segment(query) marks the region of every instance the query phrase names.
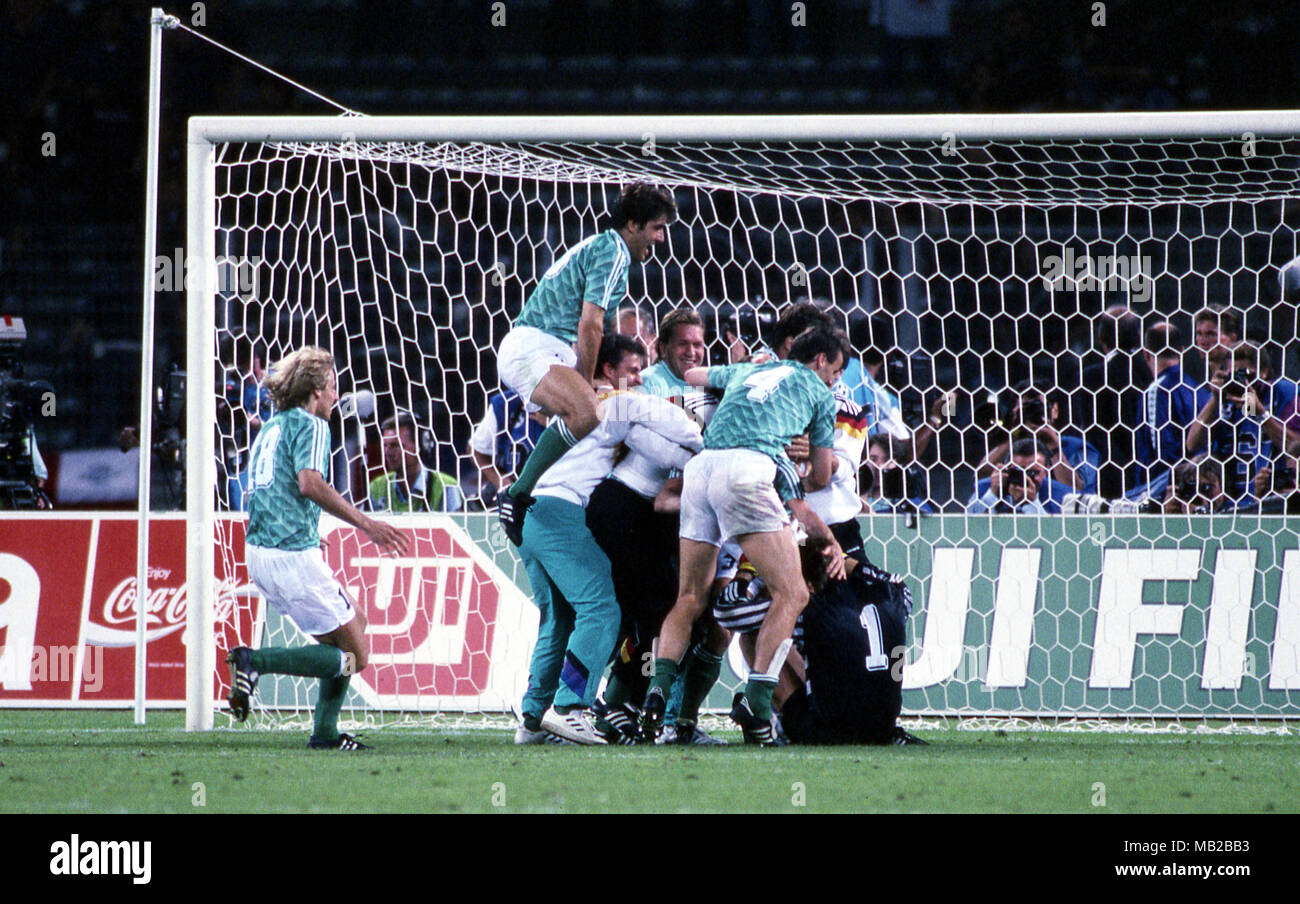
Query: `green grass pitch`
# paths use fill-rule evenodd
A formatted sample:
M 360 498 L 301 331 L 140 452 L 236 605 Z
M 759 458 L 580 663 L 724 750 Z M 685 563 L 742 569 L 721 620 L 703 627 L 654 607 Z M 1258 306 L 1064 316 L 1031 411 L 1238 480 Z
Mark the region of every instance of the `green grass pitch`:
M 1300 811 L 1300 748 L 1294 736 L 959 731 L 952 727 L 917 730 L 930 747 L 751 749 L 737 743 L 723 748 L 647 748 L 514 747 L 507 731 L 387 728 L 364 733 L 374 750 L 360 754 L 308 751 L 305 733 L 222 728 L 209 733 L 185 733 L 180 713 L 151 713 L 147 727 L 134 727 L 129 712 L 9 711 L 0 714 L 0 811 L 48 813 L 193 812 L 358 812 L 403 813 L 710 812 L 733 813 L 856 812 L 1253 813 Z

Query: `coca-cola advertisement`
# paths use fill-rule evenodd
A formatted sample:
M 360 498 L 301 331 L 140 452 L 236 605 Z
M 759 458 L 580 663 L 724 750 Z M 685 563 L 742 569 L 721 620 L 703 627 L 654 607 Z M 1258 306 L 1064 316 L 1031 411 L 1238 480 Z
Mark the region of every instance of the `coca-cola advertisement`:
M 146 641 L 146 699 L 150 705 L 183 706 L 186 700 L 186 521 L 182 515 L 152 517 L 147 590 L 142 606 L 137 587 L 137 520 L 131 515 L 97 514 L 74 517 L 23 516 L 0 518 L 0 706 L 44 705 L 83 706 L 120 705 L 134 700 L 136 617 L 143 610 Z M 401 519 L 413 542 L 409 556 L 384 556 L 353 529 L 327 517 L 322 525 L 326 560 L 342 585 L 367 615 L 372 664 L 353 683 L 367 705 L 415 710 L 502 709 L 518 698 L 525 686 L 530 642 L 536 634 L 536 609 L 463 528 L 444 516 L 418 515 Z M 212 678 L 213 699 L 220 702 L 228 693 L 227 651 L 238 645 L 298 645 L 312 641 L 266 605 L 246 575 L 243 519 L 227 516 L 217 519 L 214 570 L 215 669 Z M 276 682 L 266 682 L 258 697 L 264 704 L 293 708 L 310 707 L 303 683 L 291 684 L 293 696 L 279 700 Z
M 131 701 L 134 697 L 137 594 L 137 520 L 132 516 L 96 515 L 73 518 L 8 518 L 0 521 L 0 704 L 36 701 L 96 705 Z M 146 697 L 151 704 L 184 705 L 186 693 L 186 523 L 182 515 L 151 518 L 147 598 L 144 607 L 146 641 Z M 219 647 L 225 637 L 251 636 L 260 601 L 232 573 L 219 576 L 215 615 Z
M 137 523 L 133 520 L 100 520 L 98 549 L 91 588 L 90 600 L 80 634 L 88 655 L 101 659 L 105 667 L 100 689 L 93 692 L 83 686 L 81 698 L 132 699 L 134 692 L 134 669 L 137 607 L 139 603 L 136 585 L 136 551 Z M 186 563 L 185 522 L 179 519 L 151 523 L 148 586 L 145 625 L 148 647 L 146 679 L 147 697 L 152 700 L 185 700 L 185 649 L 183 638 L 186 616 Z

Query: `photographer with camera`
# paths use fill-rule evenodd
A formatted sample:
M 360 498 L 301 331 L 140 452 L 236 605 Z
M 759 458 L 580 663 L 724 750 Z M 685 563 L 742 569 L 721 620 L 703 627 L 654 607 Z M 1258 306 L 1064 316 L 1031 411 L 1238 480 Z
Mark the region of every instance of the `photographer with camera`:
M 977 476 L 989 476 L 1004 463 L 1014 442 L 1024 439 L 1036 440 L 1043 449 L 1051 478 L 1071 490 L 1092 493 L 1096 493 L 1100 455 L 1081 435 L 1069 427 L 1062 415 L 1065 406 L 1063 394 L 1043 383 L 1036 383 L 1026 380 L 1014 386 L 1009 408 L 1001 422 L 1001 438 L 987 454 L 977 470 Z
M 877 513 L 910 512 L 933 515 L 934 509 L 928 499 L 927 476 L 924 468 L 914 460 L 911 441 L 897 439 L 886 433 L 881 433 L 871 438 L 861 474 L 862 500 L 867 510 Z
M 1210 457 L 1224 466 L 1224 492 L 1239 506 L 1257 504 L 1256 479 L 1278 454 L 1293 450 L 1300 439 L 1281 419 L 1281 414 L 1292 405 L 1296 397 L 1296 387 L 1293 381 L 1275 377 L 1271 356 L 1247 341 L 1233 348 L 1230 367 L 1221 367 L 1214 373 L 1205 389 L 1207 397 L 1186 433 L 1185 453 L 1191 455 L 1203 449 L 1208 441 Z
M 1261 501 L 1261 513 L 1269 513 L 1300 514 L 1300 494 L 1297 482 L 1297 459 L 1290 455 L 1283 455 L 1257 473 L 1254 484 L 1255 494 Z M 1270 500 L 1278 501 L 1270 506 Z
M 1201 515 L 1214 514 L 1223 511 L 1231 502 L 1223 491 L 1222 464 L 1203 455 L 1199 460 L 1184 460 L 1174 468 L 1173 477 L 1165 492 L 1161 509 L 1164 514 Z
M 1048 450 L 1037 440 L 1025 437 L 1014 441 L 1011 446 L 1011 462 L 994 465 L 991 475 L 977 481 L 975 490 L 966 506 L 966 513 L 1061 514 L 1061 501 L 1072 488 L 1050 478 Z
M 16 317 L 0 317 L 0 509 L 50 509 L 53 505 L 43 490 L 48 472 L 39 450 L 34 425 L 45 400 L 53 396 L 53 388 L 48 382 L 24 380 L 22 365 L 18 359 L 27 335 L 23 320 Z

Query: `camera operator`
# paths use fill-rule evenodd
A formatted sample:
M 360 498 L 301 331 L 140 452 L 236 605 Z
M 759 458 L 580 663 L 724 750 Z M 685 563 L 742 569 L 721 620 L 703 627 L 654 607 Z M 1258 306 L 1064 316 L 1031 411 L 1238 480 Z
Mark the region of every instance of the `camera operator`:
M 1232 503 L 1223 491 L 1222 464 L 1206 456 L 1194 461 L 1183 460 L 1174 468 L 1173 477 L 1165 492 L 1162 507 L 1163 514 L 1206 515 L 1224 511 Z
M 151 415 L 152 437 L 150 454 L 156 457 L 157 467 L 154 489 L 165 493 L 165 500 L 157 495 L 151 500 L 151 505 L 165 504 L 174 508 L 183 508 L 185 503 L 185 475 L 184 466 L 185 442 L 182 431 L 184 420 L 186 392 L 186 373 L 177 360 L 168 365 L 155 389 L 155 397 Z M 128 425 L 119 430 L 118 447 L 123 454 L 141 446 L 141 431 L 138 425 Z
M 994 465 L 991 475 L 978 481 L 966 508 L 967 514 L 994 513 L 1039 514 L 1061 514 L 1061 501 L 1072 488 L 1050 478 L 1048 452 L 1041 443 L 1031 438 L 1020 438 L 1011 443 L 1011 462 Z
M 1272 513 L 1300 514 L 1300 495 L 1297 484 L 1297 458 L 1285 454 L 1257 473 L 1254 484 L 1255 494 L 1261 501 L 1261 511 Z M 1276 508 L 1269 508 L 1269 499 L 1279 500 L 1280 504 L 1275 503 Z
M 863 489 L 861 497 L 867 510 L 878 513 L 910 511 L 922 514 L 934 514 L 934 509 L 928 499 L 927 476 L 924 468 L 914 460 L 911 441 L 897 439 L 886 433 L 880 433 L 870 439 L 867 454 L 860 477 L 860 483 Z
M 34 424 L 44 402 L 53 392 L 52 386 L 46 381 L 29 381 L 23 378 L 23 369 L 18 357 L 27 335 L 22 318 L 3 316 L 0 320 L 0 509 L 49 509 L 53 506 L 43 490 L 48 472 L 38 447 Z
M 1063 394 L 1041 383 L 1023 381 L 1015 386 L 1009 409 L 1003 420 L 1002 438 L 990 450 L 977 470 L 977 476 L 989 476 L 1004 463 L 1013 443 L 1022 439 L 1035 439 L 1043 449 L 1051 478 L 1071 490 L 1092 493 L 1096 493 L 1100 455 L 1083 437 L 1069 427 L 1061 414 L 1065 408 Z
M 1219 367 L 1206 387 L 1208 397 L 1186 433 L 1185 452 L 1190 455 L 1204 448 L 1208 439 L 1210 457 L 1224 465 L 1224 491 L 1239 506 L 1258 503 L 1255 490 L 1256 477 L 1276 455 L 1291 449 L 1300 438 L 1283 423 L 1280 416 L 1296 399 L 1296 385 L 1288 380 L 1274 378 L 1271 355 L 1244 341 L 1232 350 L 1230 367 Z

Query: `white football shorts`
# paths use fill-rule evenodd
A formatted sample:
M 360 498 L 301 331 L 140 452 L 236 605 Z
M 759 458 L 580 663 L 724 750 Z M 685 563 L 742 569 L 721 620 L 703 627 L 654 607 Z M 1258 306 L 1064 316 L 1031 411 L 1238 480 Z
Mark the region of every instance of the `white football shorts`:
M 537 385 L 553 365 L 559 364 L 571 368 L 576 368 L 576 354 L 571 345 L 558 338 L 533 327 L 520 326 L 512 329 L 503 339 L 498 351 L 497 368 L 500 381 L 520 396 L 529 412 L 541 410 L 532 400 L 532 395 Z
M 303 550 L 284 550 L 247 545 L 246 550 L 248 573 L 262 594 L 279 613 L 292 620 L 299 629 L 310 635 L 317 636 L 330 633 L 351 620 L 356 612 L 349 598 L 325 562 L 319 546 Z
M 740 449 L 706 450 L 689 461 L 684 469 L 680 522 L 680 537 L 720 546 L 722 541 L 752 533 L 781 531 L 786 525 L 789 518 L 774 486 L 776 463 L 768 456 L 758 452 Z

